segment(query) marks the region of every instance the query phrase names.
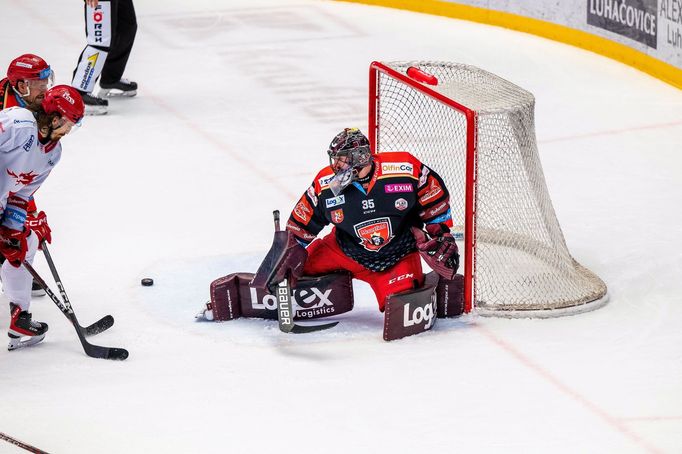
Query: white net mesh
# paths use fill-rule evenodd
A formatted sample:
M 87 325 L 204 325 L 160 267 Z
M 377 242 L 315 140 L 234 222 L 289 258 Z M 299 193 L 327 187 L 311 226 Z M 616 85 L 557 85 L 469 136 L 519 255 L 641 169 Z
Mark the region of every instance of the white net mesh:
M 376 109 L 377 125 L 376 151 L 409 151 L 440 174 L 450 190 L 456 237 L 460 238 L 464 230 L 466 174 L 466 119 L 462 112 L 424 93 L 425 86 L 477 113 L 477 176 L 475 192 L 474 303 L 480 314 L 519 316 L 551 316 L 593 309 L 606 302 L 606 286 L 598 277 L 575 261 L 569 253 L 549 196 L 537 150 L 534 128 L 534 97 L 530 93 L 499 77 L 471 66 L 445 62 L 392 62 L 383 64 L 403 75 L 411 65 L 438 78 L 438 86 L 423 85 L 417 82 L 406 83 L 379 71 Z

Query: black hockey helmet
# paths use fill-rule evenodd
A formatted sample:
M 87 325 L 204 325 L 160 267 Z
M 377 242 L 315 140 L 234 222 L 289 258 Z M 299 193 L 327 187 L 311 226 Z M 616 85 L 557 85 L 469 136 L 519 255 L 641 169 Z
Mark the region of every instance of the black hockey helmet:
M 346 128 L 335 136 L 331 142 L 327 151 L 330 161 L 330 165 L 335 173 L 353 169 L 360 169 L 370 164 L 372 160 L 369 141 L 365 135 L 357 128 Z

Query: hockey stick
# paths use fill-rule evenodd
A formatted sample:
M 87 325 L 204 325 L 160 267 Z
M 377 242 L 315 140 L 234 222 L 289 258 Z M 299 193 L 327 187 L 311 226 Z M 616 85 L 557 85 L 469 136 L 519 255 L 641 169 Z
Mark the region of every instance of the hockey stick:
M 317 325 L 298 325 L 293 321 L 294 311 L 292 305 L 291 291 L 289 279 L 283 279 L 277 286 L 277 310 L 279 327 L 282 332 L 299 334 L 325 330 L 333 327 L 337 325 L 339 321 Z
M 285 277 L 282 281 L 277 284 L 277 311 L 279 327 L 282 332 L 299 334 L 325 330 L 336 326 L 339 322 L 334 322 L 317 325 L 299 325 L 294 322 L 294 313 L 292 302 L 292 294 L 289 277 Z M 274 210 L 273 214 L 276 234 L 281 231 L 280 226 L 280 215 L 279 210 Z
M 280 331 L 287 333 L 292 332 L 295 326 L 296 326 L 293 320 L 293 310 L 291 302 L 291 289 L 289 284 L 289 280 L 286 278 L 277 284 L 277 312 L 279 327 Z
M 114 319 L 112 315 L 107 315 L 94 323 L 86 327 L 78 325 L 79 328 L 84 332 L 85 336 L 89 336 L 98 334 L 110 328 L 114 323 Z M 63 301 L 70 306 L 70 302 L 60 278 L 46 244 L 44 240 L 41 244 L 42 249 L 51 272 L 60 292 Z
M 25 443 L 10 436 L 1 432 L 0 433 L 0 439 L 4 440 L 12 444 L 29 452 L 36 454 L 48 454 L 47 452 Z
M 80 326 L 73 310 L 67 299 L 63 303 L 52 291 L 46 283 L 28 261 L 24 260 L 23 263 L 24 266 L 57 306 L 60 310 L 72 323 L 76 331 L 80 341 L 86 354 L 91 357 L 98 358 L 116 360 L 125 360 L 129 354 L 127 350 L 120 348 L 98 346 L 88 342 L 85 337 L 84 331 Z

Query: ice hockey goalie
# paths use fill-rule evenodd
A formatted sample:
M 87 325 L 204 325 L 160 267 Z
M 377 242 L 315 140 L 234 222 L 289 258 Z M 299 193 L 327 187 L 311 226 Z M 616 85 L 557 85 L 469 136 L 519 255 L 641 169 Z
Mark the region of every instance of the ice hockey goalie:
M 346 128 L 333 138 L 328 150 L 329 165 L 321 170 L 296 204 L 286 224 L 287 238 L 276 253 L 271 250 L 257 274 L 235 273 L 211 283 L 211 300 L 205 318 L 229 320 L 243 316 L 250 317 L 276 318 L 276 301 L 272 293 L 278 282 L 288 276 L 292 284 L 296 320 L 320 318 L 347 312 L 353 308 L 352 278 L 367 282 L 376 294 L 379 311 L 384 313 L 384 340 L 391 340 L 426 331 L 433 327 L 437 317 L 461 316 L 463 309 L 463 279 L 456 273 L 459 263 L 458 249 L 450 230 L 452 223 L 448 191 L 439 175 L 408 152 L 371 154 L 368 139 L 356 128 Z M 330 223 L 333 231 L 322 238 L 316 236 Z M 435 271 L 424 276 L 421 258 Z

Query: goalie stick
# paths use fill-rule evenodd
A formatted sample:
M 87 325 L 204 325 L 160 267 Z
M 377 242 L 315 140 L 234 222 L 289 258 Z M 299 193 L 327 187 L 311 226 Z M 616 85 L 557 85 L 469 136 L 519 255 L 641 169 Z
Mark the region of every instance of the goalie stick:
M 60 310 L 72 323 L 76 331 L 85 353 L 90 357 L 115 360 L 125 360 L 129 355 L 128 351 L 122 348 L 106 347 L 90 344 L 86 339 L 84 330 L 80 325 L 68 299 L 63 302 L 55 295 L 46 283 L 28 261 L 24 260 L 23 263 L 24 266 L 57 306 Z
M 292 304 L 292 295 L 289 278 L 287 277 L 278 283 L 276 287 L 277 305 L 277 312 L 279 327 L 282 332 L 299 334 L 325 330 L 336 326 L 338 322 L 315 325 L 298 325 L 293 321 L 294 312 Z M 279 210 L 274 210 L 273 215 L 276 234 L 281 231 L 280 226 L 280 214 Z
M 110 328 L 114 323 L 114 319 L 112 315 L 107 315 L 104 317 L 87 327 L 83 327 L 79 323 L 78 327 L 84 332 L 85 336 L 90 336 L 98 334 Z M 63 300 L 70 306 L 69 300 L 57 271 L 46 243 L 43 241 L 41 244 L 42 250 L 54 279 L 58 287 Z

